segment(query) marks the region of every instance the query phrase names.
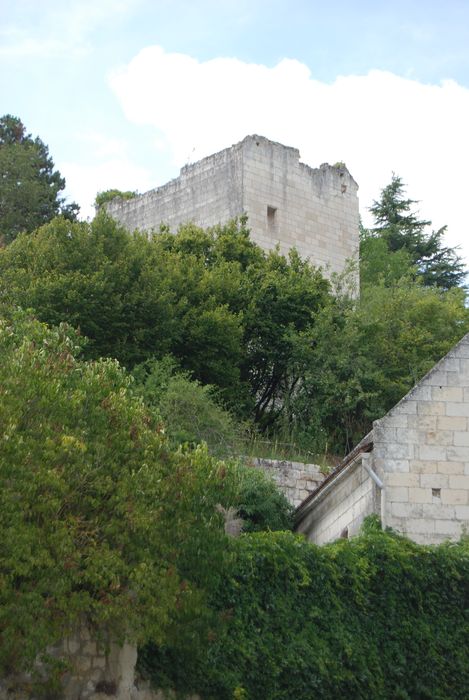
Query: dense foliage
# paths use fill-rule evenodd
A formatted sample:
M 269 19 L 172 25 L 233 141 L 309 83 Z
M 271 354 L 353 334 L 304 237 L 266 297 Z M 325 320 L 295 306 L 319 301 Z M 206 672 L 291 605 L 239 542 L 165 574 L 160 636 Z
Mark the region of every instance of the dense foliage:
M 95 199 L 95 206 L 99 207 L 103 205 L 116 199 L 120 199 L 125 200 L 131 199 L 137 196 L 137 191 L 123 191 L 116 189 L 110 189 L 104 191 L 98 192 Z
M 140 393 L 147 405 L 156 409 L 163 420 L 167 437 L 174 448 L 181 444 L 194 446 L 201 443 L 206 443 L 211 453 L 220 457 L 239 456 L 242 442 L 242 430 L 231 414 L 216 401 L 216 390 L 210 385 L 201 385 L 197 380 L 191 380 L 188 372 L 181 371 L 175 359 L 169 355 L 160 360 L 151 359 L 134 368 L 133 375 L 137 382 L 136 390 Z
M 62 637 L 77 621 L 85 619 L 97 632 L 104 629 L 117 637 L 162 639 L 170 610 L 202 607 L 203 595 L 217 579 L 226 548 L 223 521 L 216 508 L 219 503 L 229 508 L 236 501 L 238 470 L 212 460 L 204 449 L 171 453 L 163 436 L 159 417 L 150 413 L 133 393 L 133 382 L 113 359 L 85 363 L 76 358 L 79 342 L 75 334 L 63 327 L 50 330 L 21 313 L 2 310 L 0 325 L 0 435 L 0 674 L 9 673 L 31 663 L 39 652 Z
M 232 543 L 233 559 L 222 585 L 211 601 L 219 619 L 209 631 L 187 627 L 179 636 L 177 628 L 171 646 L 149 645 L 140 652 L 141 671 L 151 678 L 156 687 L 173 687 L 182 692 L 198 692 L 207 700 L 292 700 L 330 699 L 345 698 L 352 700 L 465 700 L 469 686 L 469 666 L 467 655 L 469 640 L 469 550 L 467 542 L 431 547 L 420 546 L 396 535 L 382 532 L 369 523 L 366 533 L 349 541 L 342 540 L 320 548 L 288 533 L 262 533 L 244 536 Z M 199 638 L 197 646 L 189 643 L 191 633 Z
M 88 357 L 112 356 L 130 368 L 150 358 L 160 359 L 170 352 L 200 383 L 218 386 L 223 398 L 240 414 L 254 414 L 258 421 L 272 422 L 298 381 L 302 368 L 301 348 L 303 335 L 314 323 L 314 315 L 328 294 L 329 285 L 322 275 L 293 253 L 289 260 L 275 252 L 266 254 L 250 241 L 245 222 L 206 232 L 191 226 L 184 227 L 177 236 L 161 233 L 150 240 L 144 235 L 130 234 L 103 213 L 91 223 L 71 223 L 59 218 L 30 236 L 22 236 L 0 254 L 0 293 L 14 303 L 34 310 L 40 319 L 52 324 L 67 321 L 91 340 L 84 350 Z
M 89 339 L 84 349 L 86 358 L 114 357 L 129 368 L 141 368 L 137 374 L 145 399 L 156 405 L 150 394 L 158 363 L 175 362 L 178 371 L 165 398 L 157 402 L 167 421 L 170 437 L 181 442 L 208 441 L 213 452 L 218 433 L 221 445 L 230 446 L 240 430 L 223 409 L 228 408 L 238 421 L 249 422 L 267 437 L 286 443 L 312 461 L 322 452 L 345 452 L 370 429 L 372 420 L 383 415 L 469 328 L 464 289 L 423 285 L 407 250 L 390 251 L 382 237 L 364 238 L 361 262 L 362 286 L 360 298 L 350 292 L 356 271 L 330 282 L 294 252 L 287 258 L 274 251 L 267 254 L 251 241 L 245 219 L 207 231 L 187 224 L 175 236 L 163 230 L 150 239 L 139 233 L 130 234 L 102 212 L 90 223 L 74 223 L 58 218 L 30 235 L 21 235 L 0 253 L 0 295 L 16 305 L 33 309 L 40 319 L 54 325 L 66 320 Z
M 33 139 L 19 119 L 10 115 L 4 115 L 0 121 L 0 242 L 9 243 L 22 231 L 30 232 L 59 214 L 71 219 L 75 219 L 79 208 L 75 203 L 65 204 L 64 198 L 61 194 L 65 187 L 65 181 L 55 167 L 46 145 L 37 137 Z
M 457 288 L 445 292 L 437 288 L 430 288 L 404 277 L 391 286 L 381 283 L 363 288 L 360 300 L 338 293 L 330 298 L 317 315 L 306 369 L 300 386 L 288 407 L 293 419 L 302 430 L 321 435 L 329 448 L 339 451 L 351 449 L 369 430 L 374 419 L 382 417 L 469 329 L 469 318 L 464 291 Z

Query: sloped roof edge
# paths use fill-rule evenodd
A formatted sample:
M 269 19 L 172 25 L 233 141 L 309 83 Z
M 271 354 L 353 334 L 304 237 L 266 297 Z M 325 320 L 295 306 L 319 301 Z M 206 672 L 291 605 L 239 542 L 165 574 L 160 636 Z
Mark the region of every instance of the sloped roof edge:
M 371 430 L 346 456 L 334 469 L 318 487 L 296 508 L 294 516 L 295 524 L 298 524 L 306 515 L 309 511 L 312 504 L 327 485 L 332 481 L 338 478 L 346 469 L 360 454 L 371 451 L 373 447 L 373 430 Z M 461 346 L 469 343 L 469 333 L 467 333 L 408 391 L 384 416 L 374 423 L 382 421 L 388 416 L 393 414 L 398 408 L 402 404 L 411 398 L 416 391 L 436 372 L 440 370 L 446 360 L 457 354 L 457 350 Z M 469 359 L 469 350 L 467 354 L 467 359 Z
M 373 447 L 373 431 L 370 431 L 334 469 L 314 491 L 296 508 L 294 516 L 295 524 L 299 523 L 309 511 L 312 504 L 317 498 L 320 493 L 333 481 L 339 478 L 352 463 L 363 453 L 370 452 Z
M 388 416 L 392 415 L 402 404 L 411 399 L 415 392 L 418 392 L 419 388 L 435 373 L 440 370 L 447 360 L 452 358 L 452 356 L 457 355 L 457 349 L 463 345 L 469 345 L 469 333 L 466 333 L 441 359 L 437 361 L 435 365 L 396 403 L 385 415 L 376 422 L 382 421 Z M 469 359 L 469 349 L 466 357 Z

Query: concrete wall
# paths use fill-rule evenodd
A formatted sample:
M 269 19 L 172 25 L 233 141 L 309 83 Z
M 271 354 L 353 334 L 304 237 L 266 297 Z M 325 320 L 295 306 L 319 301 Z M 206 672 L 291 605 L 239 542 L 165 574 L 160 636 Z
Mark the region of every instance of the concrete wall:
M 321 484 L 325 477 L 320 471 L 320 466 L 313 464 L 306 464 L 292 461 L 255 458 L 251 458 L 248 462 L 249 465 L 260 469 L 276 483 L 280 491 L 282 491 L 291 505 L 295 507 L 299 506 L 301 502 Z
M 323 165 L 317 169 L 313 169 L 299 161 L 299 151 L 271 141 L 261 136 L 248 136 L 240 143 L 182 169 L 179 177 L 163 186 L 131 200 L 116 200 L 106 205 L 107 212 L 131 230 L 138 228 L 145 230 L 158 229 L 161 223 L 167 224 L 174 233 L 180 224 L 191 221 L 203 227 L 223 223 L 245 212 L 248 216 L 253 240 L 266 250 L 272 249 L 278 243 L 283 254 L 295 245 L 303 258 L 309 257 L 312 263 L 340 272 L 348 258 L 358 258 L 358 187 L 346 168 Z
M 380 511 L 380 505 L 381 493 L 363 467 L 362 460 L 368 460 L 370 455 L 364 454 L 357 461 L 346 468 L 338 475 L 336 480 L 325 486 L 306 515 L 298 525 L 297 532 L 305 534 L 309 541 L 319 545 L 332 541 L 342 536 L 352 536 L 358 534 L 362 523 L 366 516 Z
M 420 543 L 437 543 L 448 539 L 457 540 L 469 525 L 469 334 L 398 404 L 382 419 L 375 422 L 373 432 L 373 461 L 375 470 L 385 482 L 385 523 Z

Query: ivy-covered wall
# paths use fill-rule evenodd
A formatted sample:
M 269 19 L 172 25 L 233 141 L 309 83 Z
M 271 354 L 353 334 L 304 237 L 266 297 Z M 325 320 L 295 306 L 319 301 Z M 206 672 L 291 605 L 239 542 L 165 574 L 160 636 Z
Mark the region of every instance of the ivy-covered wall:
M 230 571 L 212 600 L 213 619 L 179 628 L 175 620 L 174 643 L 162 649 L 152 644 L 140 651 L 140 668 L 159 687 L 174 687 L 183 692 L 198 692 L 204 700 L 312 700 L 362 699 L 373 700 L 466 700 L 469 689 L 469 542 L 423 547 L 395 534 L 380 531 L 372 518 L 361 536 L 319 547 L 289 533 L 256 533 L 232 542 L 233 557 Z

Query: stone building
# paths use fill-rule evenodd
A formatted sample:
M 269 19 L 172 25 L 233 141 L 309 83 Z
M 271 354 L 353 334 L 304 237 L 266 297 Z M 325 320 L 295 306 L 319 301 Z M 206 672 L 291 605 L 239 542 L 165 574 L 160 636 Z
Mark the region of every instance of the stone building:
M 302 257 L 309 258 L 313 264 L 338 272 L 342 270 L 347 259 L 357 258 L 359 213 L 358 209 L 357 184 L 343 164 L 332 166 L 324 164 L 315 170 L 301 162 L 298 149 L 285 146 L 252 134 L 231 147 L 182 168 L 179 177 L 162 186 L 129 200 L 116 199 L 106 205 L 107 212 L 129 229 L 157 230 L 163 222 L 174 233 L 180 225 L 190 221 L 204 228 L 222 223 L 242 214 L 247 213 L 253 240 L 266 250 L 273 249 L 278 243 L 283 254 L 295 246 Z
M 366 516 L 373 513 L 380 515 L 383 526 L 389 526 L 418 542 L 427 544 L 459 539 L 469 526 L 469 333 L 394 407 L 381 419 L 374 422 L 373 429 L 320 485 L 301 503 L 296 512 L 296 529 L 317 544 L 356 534 Z

